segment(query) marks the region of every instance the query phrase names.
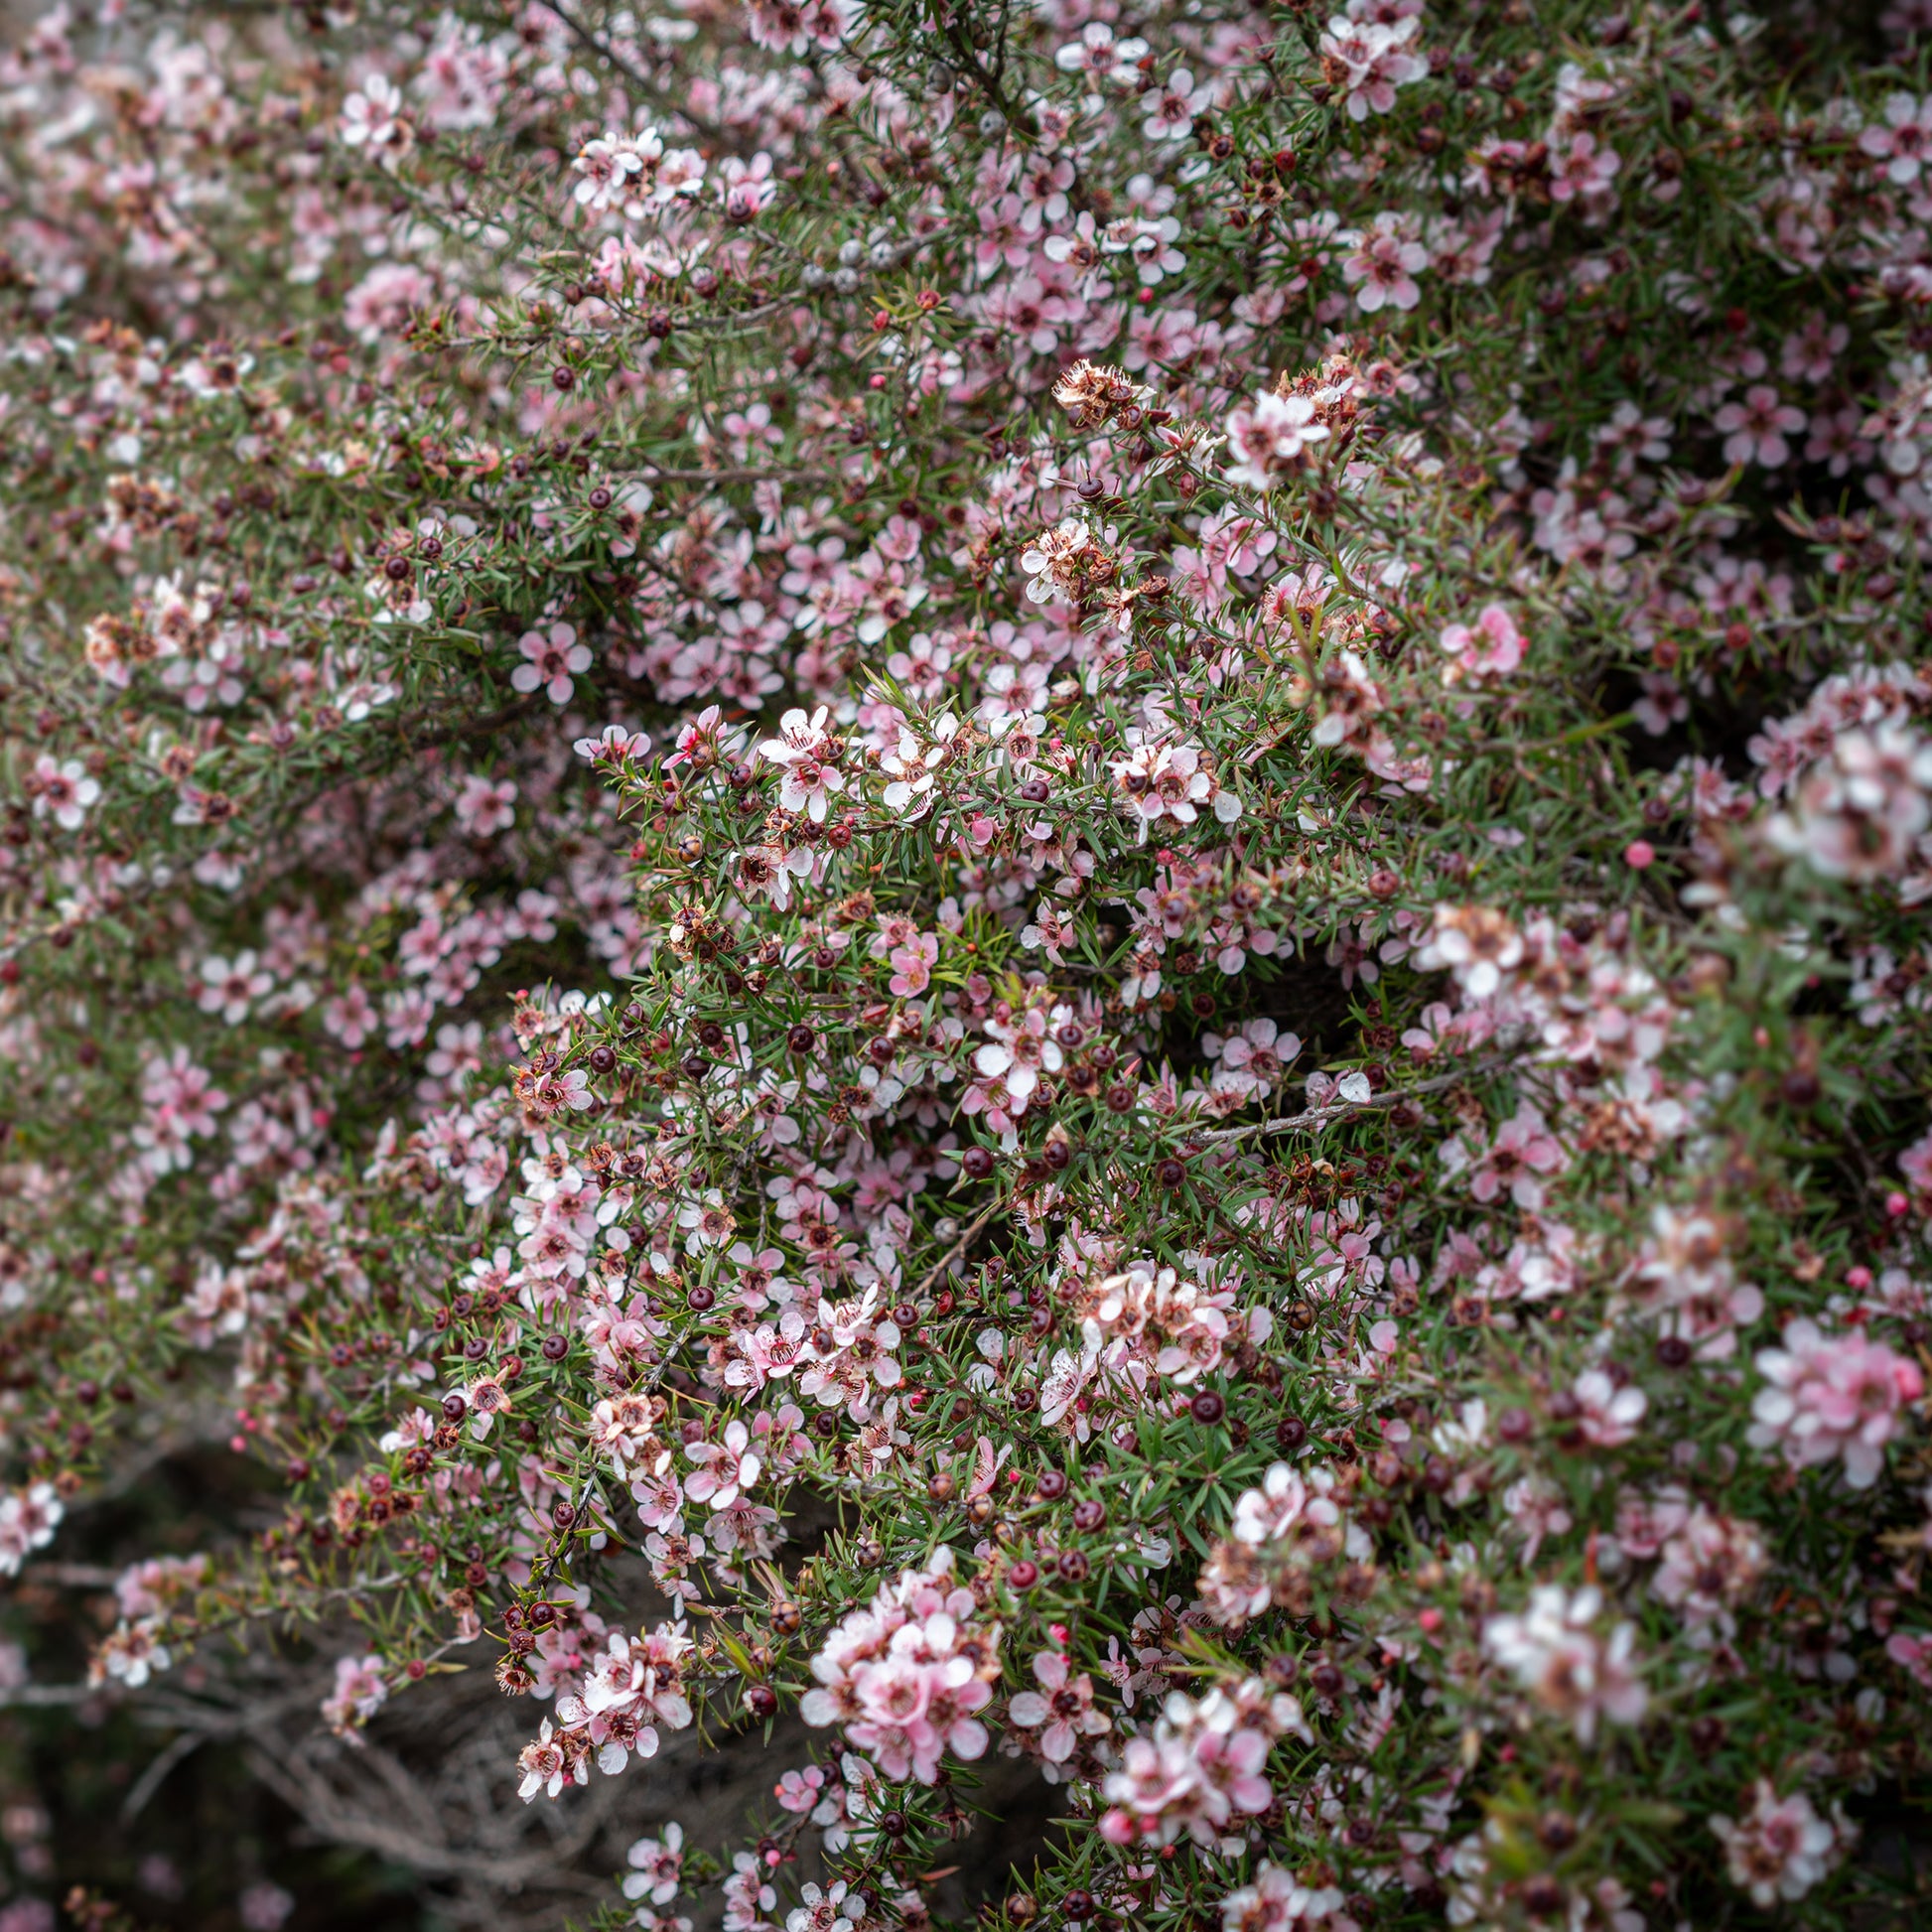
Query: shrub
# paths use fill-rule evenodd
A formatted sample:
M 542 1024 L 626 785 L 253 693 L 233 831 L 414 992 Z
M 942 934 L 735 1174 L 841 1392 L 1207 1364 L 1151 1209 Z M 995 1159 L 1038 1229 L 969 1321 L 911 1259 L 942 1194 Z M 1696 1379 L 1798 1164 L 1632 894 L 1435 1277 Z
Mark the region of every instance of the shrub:
M 802 1717 L 817 1741 L 738 1849 L 642 1839 L 611 1915 L 662 1927 L 720 1874 L 731 1932 L 922 1925 L 990 1753 L 1032 1759 L 1081 1824 L 1039 1869 L 993 1876 L 995 1922 L 1293 1931 L 1454 1923 L 1604 1931 L 1879 1911 L 1917 1881 L 1853 1851 L 1875 1792 L 1922 1798 L 1925 1297 L 1932 678 L 1921 661 L 1932 450 L 1932 112 L 1917 3 L 1881 18 L 1589 4 L 982 5 L 978 0 L 329 8 L 265 15 L 63 8 L 20 38 L 5 68 L 6 813 L 3 1564 L 18 1571 L 139 1447 L 220 1402 L 282 1495 L 278 1521 L 127 1570 L 93 1681 L 131 1694 L 234 1634 L 319 1631 L 341 1657 L 319 1719 L 351 1739 L 416 1679 L 486 1656 L 530 1720 L 502 1798 L 566 1807 L 679 1730 Z

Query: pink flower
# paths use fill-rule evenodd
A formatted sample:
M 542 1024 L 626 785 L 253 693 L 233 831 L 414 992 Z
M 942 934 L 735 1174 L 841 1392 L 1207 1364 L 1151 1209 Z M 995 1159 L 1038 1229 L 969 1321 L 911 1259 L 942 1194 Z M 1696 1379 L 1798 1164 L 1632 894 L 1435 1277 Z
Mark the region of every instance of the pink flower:
M 237 1025 L 247 1017 L 255 1001 L 270 991 L 274 984 L 273 976 L 258 966 L 256 953 L 246 949 L 229 960 L 215 955 L 203 960 L 200 970 L 201 984 L 198 1003 L 203 1014 L 217 1015 L 229 1026 Z
M 518 649 L 527 661 L 514 669 L 510 681 L 513 689 L 526 694 L 542 688 L 552 704 L 560 707 L 569 701 L 574 691 L 573 675 L 589 669 L 593 654 L 588 646 L 578 642 L 575 626 L 561 621 L 550 624 L 547 631 L 527 630 L 518 640 Z
M 1882 123 L 1869 123 L 1861 134 L 1858 146 L 1867 155 L 1886 162 L 1886 177 L 1896 186 L 1909 186 L 1918 180 L 1927 155 L 1932 153 L 1932 96 L 1922 100 L 1900 90 L 1886 97 Z
M 809 1765 L 801 1769 L 787 1769 L 774 1788 L 774 1793 L 782 1809 L 797 1815 L 809 1814 L 820 1801 L 827 1779 L 825 1769 L 816 1765 Z
M 1807 428 L 1808 418 L 1804 409 L 1781 403 L 1776 390 L 1767 384 L 1755 384 L 1746 390 L 1743 400 L 1726 403 L 1716 412 L 1714 425 L 1726 436 L 1723 452 L 1728 464 L 1756 463 L 1768 469 L 1782 468 L 1791 454 L 1785 437 Z
M 101 796 L 101 787 L 77 759 L 59 761 L 49 755 L 39 756 L 28 788 L 33 794 L 33 813 L 38 819 L 52 815 L 62 828 L 74 831 L 82 824 L 87 809 Z
M 351 982 L 344 993 L 329 1000 L 322 1009 L 322 1021 L 325 1031 L 351 1052 L 359 1049 L 378 1024 L 378 1013 L 360 982 Z
M 1866 882 L 1904 870 L 1914 845 L 1932 818 L 1932 742 L 1901 726 L 1883 722 L 1871 730 L 1846 730 L 1834 733 L 1825 757 L 1811 766 L 1798 787 L 1794 810 L 1774 814 L 1765 824 L 1765 834 L 1774 848 L 1803 858 L 1825 877 Z
M 39 1481 L 0 1497 L 0 1578 L 17 1575 L 27 1555 L 50 1544 L 66 1511 L 52 1482 Z
M 1763 1538 L 1754 1523 L 1714 1513 L 1699 1504 L 1691 1513 L 1680 1530 L 1663 1545 L 1661 1566 L 1652 1578 L 1651 1590 L 1695 1624 L 1722 1616 L 1751 1592 L 1766 1570 L 1768 1559 Z
M 1183 68 L 1174 70 L 1158 93 L 1150 97 L 1146 109 L 1148 117 L 1143 123 L 1143 133 L 1149 141 L 1162 142 L 1182 138 L 1191 132 L 1195 116 L 1207 111 L 1213 105 L 1214 91 L 1210 84 L 1196 89 L 1192 71 Z
M 1103 1839 L 1120 1847 L 1141 1841 L 1166 1846 L 1185 1835 L 1201 1846 L 1213 1848 L 1238 1816 L 1252 1816 L 1266 1810 L 1275 1796 L 1264 1769 L 1274 1740 L 1289 1731 L 1309 1736 L 1300 1705 L 1286 1694 L 1272 1694 L 1256 1679 L 1227 1690 L 1213 1689 L 1197 1702 L 1180 1692 L 1169 1694 L 1152 1735 L 1130 1738 L 1123 1749 L 1121 1768 L 1107 1776 L 1102 1792 L 1110 1808 L 1099 1823 Z
M 1333 1884 L 1311 1888 L 1274 1863 L 1264 1861 L 1256 1869 L 1252 1882 L 1231 1892 L 1221 1904 L 1223 1932 L 1314 1932 L 1326 1920 L 1338 1927 L 1354 1922 L 1341 1917 L 1345 1894 Z
M 1093 1684 L 1088 1674 L 1072 1675 L 1063 1652 L 1041 1650 L 1034 1660 L 1034 1673 L 1040 1691 L 1024 1691 L 1012 1699 L 1009 1709 L 1012 1724 L 1026 1729 L 1039 1729 L 1038 1746 L 1049 1763 L 1060 1764 L 1073 1755 L 1083 1735 L 1102 1735 L 1111 1727 L 1106 1715 L 1093 1709 Z
M 648 180 L 663 144 L 654 130 L 646 129 L 635 135 L 609 135 L 590 140 L 571 163 L 578 178 L 573 191 L 575 201 L 595 212 L 626 206 L 633 186 Z
M 1216 776 L 1204 767 L 1200 749 L 1191 745 L 1155 742 L 1133 743 L 1135 734 L 1130 731 L 1128 756 L 1109 760 L 1109 769 L 1126 809 L 1137 817 L 1140 843 L 1165 815 L 1181 827 L 1195 823 L 1201 805 L 1209 805 L 1220 824 L 1231 824 L 1241 816 L 1242 804 L 1234 792 L 1221 786 Z
M 1214 1090 L 1247 1099 L 1270 1091 L 1283 1080 L 1288 1065 L 1300 1054 L 1302 1042 L 1296 1034 L 1282 1034 L 1273 1019 L 1261 1018 L 1244 1023 L 1239 1033 L 1225 1037 L 1212 1032 L 1202 1035 L 1202 1051 L 1208 1059 L 1220 1061 L 1212 1083 Z
M 806 812 L 814 822 L 824 823 L 832 794 L 845 788 L 845 776 L 837 761 L 842 753 L 827 731 L 828 710 L 822 704 L 810 715 L 798 708 L 787 711 L 780 720 L 779 735 L 759 745 L 759 756 L 783 768 L 779 802 L 785 812 Z
M 744 1422 L 735 1418 L 725 1428 L 722 1444 L 691 1444 L 684 1452 L 700 1467 L 684 1481 L 684 1490 L 694 1502 L 706 1502 L 713 1512 L 728 1508 L 757 1483 L 761 1467 L 761 1458 L 750 1449 L 750 1435 Z
M 674 1821 L 664 1828 L 662 1841 L 647 1837 L 632 1844 L 626 1854 L 626 1862 L 633 1870 L 623 1878 L 621 1887 L 624 1897 L 634 1900 L 647 1898 L 653 1904 L 662 1905 L 674 1898 L 681 1887 L 683 1831 L 680 1824 Z
M 407 138 L 407 124 L 402 119 L 403 100 L 399 88 L 379 73 L 363 81 L 361 88 L 346 95 L 340 122 L 340 137 L 345 145 L 352 147 L 367 145 L 373 150 L 399 144 Z
M 1837 1864 L 1857 1834 L 1841 1811 L 1831 1821 L 1821 1818 L 1803 1792 L 1779 1798 L 1770 1780 L 1760 1778 L 1752 1789 L 1752 1806 L 1739 1823 L 1725 1815 L 1711 1817 L 1710 1826 L 1725 1848 L 1729 1877 L 1761 1908 L 1770 1909 L 1779 1901 L 1801 1898 Z
M 894 948 L 889 957 L 894 970 L 888 986 L 895 995 L 905 997 L 922 993 L 930 983 L 930 972 L 938 957 L 939 943 L 936 934 L 919 934 L 905 944 Z
M 1928 1133 L 1903 1152 L 1898 1161 L 1899 1170 L 1915 1192 L 1923 1197 L 1932 1198 L 1932 1133 Z
M 506 778 L 493 780 L 475 773 L 466 775 L 454 807 L 458 823 L 466 835 L 481 841 L 508 828 L 514 821 L 514 802 L 519 794 L 516 781 Z
M 632 732 L 618 724 L 609 724 L 599 735 L 576 740 L 573 748 L 577 756 L 596 763 L 621 766 L 647 756 L 652 745 L 649 736 L 642 732 Z M 664 761 L 667 769 L 680 760 L 675 755 Z
M 1593 135 L 1587 130 L 1577 133 L 1561 156 L 1552 157 L 1550 193 L 1552 201 L 1562 204 L 1578 199 L 1587 207 L 1604 205 L 1610 197 L 1609 184 L 1620 169 L 1620 157 L 1612 150 L 1599 148 Z
M 1894 1631 L 1886 1640 L 1885 1650 L 1887 1657 L 1907 1670 L 1922 1687 L 1932 1691 L 1932 1634 Z
M 1809 1317 L 1798 1317 L 1785 1328 L 1781 1347 L 1759 1351 L 1755 1365 L 1765 1384 L 1752 1403 L 1753 1424 L 1746 1438 L 1754 1448 L 1778 1448 L 1788 1465 L 1797 1468 L 1843 1459 L 1847 1483 L 1857 1489 L 1873 1485 L 1883 1464 L 1885 1447 L 1899 1426 L 1903 1409 L 1923 1395 L 1923 1378 L 1916 1364 L 1857 1330 L 1829 1337 Z
M 1359 123 L 1371 112 L 1386 113 L 1394 107 L 1397 88 L 1428 76 L 1429 61 L 1410 47 L 1423 25 L 1418 16 L 1398 20 L 1352 19 L 1339 14 L 1331 18 L 1318 46 L 1326 70 L 1342 82 L 1348 116 Z
M 1384 210 L 1356 239 L 1356 252 L 1342 262 L 1343 281 L 1357 290 L 1356 305 L 1364 314 L 1375 313 L 1388 304 L 1405 311 L 1417 307 L 1421 294 L 1414 276 L 1429 264 L 1429 252 L 1412 234 L 1410 215 Z
M 1563 1171 L 1569 1163 L 1561 1146 L 1550 1133 L 1540 1111 L 1524 1103 L 1513 1118 L 1502 1125 L 1488 1150 L 1476 1157 L 1470 1171 L 1470 1192 L 1478 1201 L 1489 1202 L 1506 1189 L 1515 1205 L 1530 1211 L 1541 1209 L 1545 1196 L 1540 1176 Z
M 349 1735 L 376 1713 L 388 1697 L 380 1658 L 371 1655 L 360 1658 L 343 1657 L 337 1661 L 334 1691 L 321 1707 L 325 1722 L 341 1734 Z
M 563 1740 L 585 1754 L 594 1747 L 599 1768 L 611 1776 L 623 1771 L 632 1753 L 643 1759 L 655 1755 L 660 1743 L 657 1722 L 675 1729 L 689 1727 L 693 1713 L 679 1681 L 683 1657 L 694 1647 L 682 1624 L 669 1624 L 631 1640 L 621 1629 L 611 1632 L 602 1651 L 593 1660 L 580 1694 L 559 1698 L 558 1718 L 568 1727 Z M 526 1748 L 524 1797 L 532 1795 L 536 1786 L 528 1777 L 530 1753 Z M 588 1773 L 579 1762 L 575 1781 L 587 1782 Z M 548 1780 L 552 1797 L 559 1786 L 553 1771 Z
M 1225 471 L 1230 482 L 1260 490 L 1275 489 L 1299 473 L 1307 450 L 1329 437 L 1329 428 L 1315 420 L 1315 404 L 1308 395 L 1283 396 L 1268 390 L 1232 411 L 1226 426 L 1227 449 L 1232 460 Z
M 727 156 L 719 168 L 720 199 L 727 220 L 736 223 L 749 223 L 776 198 L 779 185 L 772 175 L 772 158 L 767 152 L 758 152 L 749 163 L 738 155 Z
M 1055 64 L 1063 72 L 1082 73 L 1096 83 L 1112 80 L 1131 84 L 1139 75 L 1133 70 L 1148 51 L 1147 41 L 1137 38 L 1115 39 L 1113 29 L 1103 21 L 1093 21 L 1084 26 L 1079 39 L 1061 46 L 1055 53 Z
M 1002 1080 L 1014 1112 L 1022 1114 L 1042 1073 L 1057 1073 L 1063 1064 L 1063 1052 L 1049 1032 L 1049 1015 L 1042 1009 L 1035 1008 L 1007 1022 L 988 1021 L 989 1042 L 976 1051 L 973 1064 L 978 1073 L 990 1080 Z M 1066 1009 L 1058 1009 L 1052 1017 L 1055 1024 Z
M 582 1757 L 573 1758 L 553 1736 L 553 1723 L 547 1718 L 542 1721 L 538 1738 L 524 1748 L 518 1757 L 518 1768 L 524 1773 L 518 1788 L 518 1796 L 526 1803 L 541 1789 L 553 1800 L 557 1797 L 567 1779 L 581 1784 L 588 1782 L 588 1766 Z
M 728 734 L 722 720 L 721 708 L 715 704 L 706 707 L 697 717 L 679 730 L 674 751 L 663 761 L 667 771 L 686 764 L 703 769 L 715 764 L 725 752 Z M 640 740 L 647 750 L 649 741 L 640 733 L 632 741 L 631 756 L 636 756 L 635 747 Z M 582 754 L 585 742 L 580 741 L 577 749 Z M 607 739 L 616 728 L 611 726 L 606 733 Z
M 1525 641 L 1507 613 L 1498 605 L 1485 606 L 1472 626 L 1454 622 L 1445 627 L 1440 640 L 1441 648 L 1451 657 L 1451 663 L 1445 668 L 1445 683 L 1451 683 L 1462 677 L 1479 679 L 1506 675 L 1518 668 L 1523 660 Z
M 748 0 L 750 36 L 758 46 L 802 57 L 814 50 L 833 54 L 862 13 L 856 0 L 807 0 L 801 5 L 792 0 Z
M 1604 1370 L 1590 1369 L 1579 1377 L 1571 1393 L 1579 1408 L 1576 1426 L 1587 1442 L 1602 1448 L 1619 1447 L 1633 1440 L 1647 1409 L 1647 1395 L 1632 1383 L 1619 1387 Z
M 990 1738 L 975 1714 L 991 1702 L 999 1670 L 997 1626 L 981 1625 L 971 1591 L 951 1587 L 951 1551 L 942 1545 L 928 1571 L 908 1571 L 881 1588 L 870 1605 L 846 1615 L 811 1662 L 819 1686 L 800 1700 L 800 1714 L 808 1725 L 844 1724 L 849 1741 L 872 1757 L 886 1777 L 933 1784 L 946 1751 L 968 1762 L 983 1755 Z

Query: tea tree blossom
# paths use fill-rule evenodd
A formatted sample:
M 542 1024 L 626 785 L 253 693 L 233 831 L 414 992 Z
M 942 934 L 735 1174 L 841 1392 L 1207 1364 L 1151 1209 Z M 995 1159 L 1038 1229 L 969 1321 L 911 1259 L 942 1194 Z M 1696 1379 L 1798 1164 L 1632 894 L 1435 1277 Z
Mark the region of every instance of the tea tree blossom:
M 52 817 L 64 830 L 77 830 L 82 824 L 89 808 L 101 797 L 101 787 L 79 759 L 59 760 L 45 753 L 34 762 L 32 787 L 33 809 L 36 818 Z
M 1306 452 L 1328 437 L 1328 426 L 1315 420 L 1315 404 L 1303 395 L 1282 396 L 1270 390 L 1232 413 L 1227 424 L 1229 454 L 1237 459 L 1226 469 L 1229 482 L 1266 491 L 1298 472 Z
M 845 776 L 834 760 L 837 752 L 826 732 L 827 710 L 822 706 L 809 716 L 800 708 L 786 712 L 780 722 L 780 735 L 759 746 L 760 757 L 782 767 L 781 803 L 786 811 L 806 812 L 811 819 L 822 824 L 827 816 L 830 796 L 844 788 Z
M 976 1714 L 992 1700 L 987 1671 L 997 1671 L 998 1628 L 978 1625 L 971 1592 L 949 1585 L 949 1561 L 923 1572 L 908 1571 L 880 1591 L 869 1608 L 846 1619 L 811 1664 L 818 1685 L 801 1701 L 800 1712 L 809 1725 L 843 1724 L 853 1745 L 872 1756 L 886 1777 L 933 1784 L 945 1752 L 969 1761 L 983 1755 L 990 1737 Z
M 1602 1723 L 1633 1724 L 1643 1716 L 1649 1699 L 1635 1669 L 1635 1626 L 1628 1622 L 1613 1623 L 1606 1637 L 1595 1628 L 1605 1606 L 1601 1590 L 1589 1586 L 1573 1593 L 1555 1585 L 1536 1587 L 1524 1613 L 1492 1617 L 1483 1629 L 1483 1647 L 1537 1705 L 1568 1722 L 1582 1743 L 1590 1744 Z
M 1919 1365 L 1858 1332 L 1832 1336 L 1807 1317 L 1799 1317 L 1786 1326 L 1780 1347 L 1760 1350 L 1754 1363 L 1763 1385 L 1752 1400 L 1749 1440 L 1757 1448 L 1776 1449 L 1793 1468 L 1841 1461 L 1848 1485 L 1867 1489 L 1878 1480 L 1887 1444 L 1898 1429 L 1902 1410 L 1924 1393 Z
M 1064 1653 L 1043 1650 L 1034 1659 L 1033 1674 L 1039 1689 L 1022 1692 L 1009 1703 L 1009 1721 L 1017 1727 L 1036 1732 L 1035 1742 L 1042 1757 L 1051 1765 L 1063 1764 L 1081 1744 L 1082 1738 L 1105 1735 L 1112 1727 L 1107 1714 L 1095 1708 L 1093 1680 L 1086 1674 L 1071 1675 Z
M 1352 14 L 1333 17 L 1319 43 L 1324 70 L 1343 86 L 1346 111 L 1352 120 L 1363 121 L 1370 113 L 1387 114 L 1395 105 L 1397 88 L 1423 78 L 1429 70 L 1428 61 L 1412 47 L 1423 25 L 1418 15 L 1392 19 L 1353 18 Z
M 655 1905 L 664 1905 L 676 1896 L 681 1886 L 683 1832 L 681 1825 L 672 1820 L 665 1828 L 661 1839 L 645 1837 L 632 1844 L 625 1855 L 627 1864 L 633 1868 L 623 1878 L 621 1888 L 625 1897 L 635 1900 L 644 1899 Z
M 541 690 L 552 705 L 561 706 L 569 701 L 574 691 L 574 676 L 588 670 L 593 659 L 589 645 L 579 642 L 574 625 L 558 622 L 543 630 L 528 630 L 517 640 L 517 649 L 525 661 L 511 673 L 512 688 L 529 694 Z
M 1223 1932 L 1294 1932 L 1295 1928 L 1334 1925 L 1339 1932 L 1345 1895 L 1335 1886 L 1307 1887 L 1272 1863 L 1262 1862 L 1250 1883 L 1229 1893 L 1221 1905 Z
M 1752 1787 L 1750 1808 L 1740 1820 L 1714 1814 L 1709 1825 L 1724 1847 L 1728 1875 L 1759 1907 L 1770 1908 L 1781 1900 L 1801 1899 L 1841 1860 L 1854 1835 L 1847 1822 L 1822 1818 L 1804 1793 L 1794 1792 L 1781 1798 L 1769 1779 L 1761 1779 Z

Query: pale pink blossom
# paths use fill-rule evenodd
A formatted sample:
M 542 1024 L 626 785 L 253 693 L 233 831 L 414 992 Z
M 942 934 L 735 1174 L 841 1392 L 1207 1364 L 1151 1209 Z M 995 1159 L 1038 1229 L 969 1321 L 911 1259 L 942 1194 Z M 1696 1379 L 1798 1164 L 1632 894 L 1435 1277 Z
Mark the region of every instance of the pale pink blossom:
M 1632 1725 L 1642 1718 L 1648 1700 L 1634 1663 L 1635 1626 L 1627 1621 L 1613 1624 L 1606 1636 L 1596 1629 L 1605 1606 L 1601 1589 L 1591 1585 L 1571 1593 L 1558 1584 L 1536 1587 L 1524 1612 L 1491 1616 L 1483 1627 L 1483 1647 L 1526 1691 L 1535 1705 L 1569 1724 L 1584 1744 L 1591 1743 L 1601 1721 Z
M 573 676 L 589 669 L 593 659 L 589 646 L 578 641 L 575 626 L 558 621 L 543 630 L 529 629 L 518 638 L 518 650 L 526 661 L 513 670 L 510 680 L 513 689 L 526 694 L 542 690 L 552 704 L 560 707 L 569 701 L 574 691 Z
M 1804 1896 L 1834 1868 L 1858 1835 L 1841 1811 L 1831 1819 L 1822 1818 L 1802 1791 L 1780 1798 L 1769 1778 L 1760 1778 L 1752 1788 L 1750 1809 L 1738 1820 L 1718 1814 L 1710 1819 L 1711 1829 L 1724 1846 L 1728 1875 L 1763 1910 Z
M 1061 1764 L 1073 1755 L 1083 1737 L 1104 1735 L 1111 1727 L 1108 1716 L 1094 1708 L 1092 1679 L 1085 1673 L 1071 1673 L 1065 1653 L 1047 1649 L 1036 1654 L 1032 1668 L 1039 1690 L 1022 1692 L 1012 1699 L 1008 1710 L 1012 1724 L 1024 1729 L 1036 1730 L 1039 1752 L 1050 1764 Z
M 1753 1423 L 1747 1438 L 1754 1448 L 1778 1449 L 1790 1467 L 1807 1467 L 1842 1459 L 1849 1486 L 1870 1488 L 1883 1468 L 1885 1448 L 1902 1423 L 1905 1410 L 1923 1395 L 1923 1378 L 1916 1363 L 1855 1329 L 1830 1336 L 1810 1318 L 1800 1316 L 1786 1325 L 1780 1346 L 1759 1351 L 1754 1362 L 1763 1384 L 1752 1403 Z

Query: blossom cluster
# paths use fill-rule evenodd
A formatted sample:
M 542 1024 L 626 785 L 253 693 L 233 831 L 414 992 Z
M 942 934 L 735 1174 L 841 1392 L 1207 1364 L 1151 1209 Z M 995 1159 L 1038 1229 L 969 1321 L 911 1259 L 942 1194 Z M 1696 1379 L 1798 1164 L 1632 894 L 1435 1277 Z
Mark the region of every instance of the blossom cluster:
M 503 1817 L 578 1853 L 600 1804 L 625 1823 L 624 1914 L 682 1932 L 723 1895 L 728 1932 L 922 1932 L 979 1904 L 953 1883 L 999 1749 L 1082 1827 L 985 1899 L 990 1924 L 1262 1932 L 1463 1924 L 1630 1932 L 1776 1909 L 1822 1927 L 1869 1918 L 1894 1880 L 1857 1848 L 1876 1791 L 1923 1795 L 1932 1337 L 1932 113 L 1923 5 L 1854 20 L 1558 0 L 1538 10 L 1348 0 L 1307 15 L 1245 3 L 752 0 L 645 14 L 599 0 L 185 15 L 67 0 L 0 48 L 0 1561 L 37 1676 L 71 1660 L 69 1588 L 103 1592 L 88 1679 L 22 1702 L 167 1717 L 300 1668 L 320 1765 L 363 1767 L 447 1671 L 484 1659 L 530 1716 L 497 1759 Z M 660 1787 L 591 1782 L 797 1712 L 811 1739 L 739 1850 L 637 1809 Z M 93 1505 L 206 1436 L 272 1505 L 123 1530 Z M 348 1774 L 303 1829 L 406 1853 L 417 1825 L 355 1815 Z

